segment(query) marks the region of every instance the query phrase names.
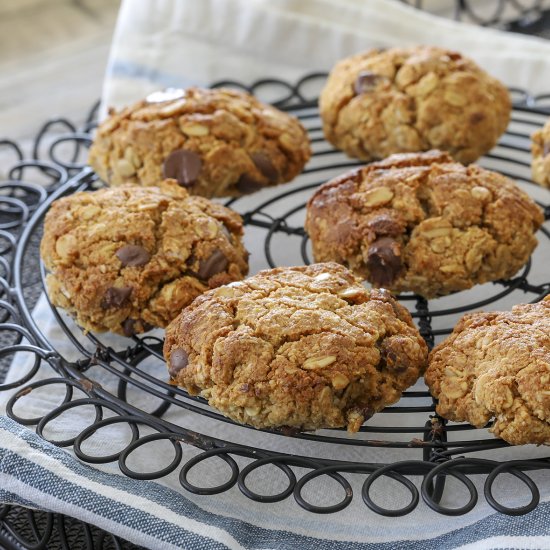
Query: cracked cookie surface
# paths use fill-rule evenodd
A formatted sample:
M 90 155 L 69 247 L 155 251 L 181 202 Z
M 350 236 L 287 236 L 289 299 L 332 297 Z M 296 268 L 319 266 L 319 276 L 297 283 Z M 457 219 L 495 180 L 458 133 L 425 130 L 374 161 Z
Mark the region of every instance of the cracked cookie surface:
M 349 172 L 321 186 L 308 201 L 305 227 L 311 239 L 315 260 L 340 262 L 376 286 L 396 291 L 413 291 L 428 298 L 470 288 L 474 285 L 513 276 L 526 262 L 538 243 L 534 235 L 543 222 L 542 211 L 531 198 L 506 177 L 474 165 L 466 167 L 453 161 L 447 153 L 431 151 L 426 153 L 400 154 Z
M 206 290 L 244 277 L 248 270 L 248 254 L 242 244 L 242 220 L 238 214 L 205 198 L 191 196 L 173 180 L 167 180 L 154 187 L 127 185 L 90 192 L 82 192 L 54 201 L 46 217 L 40 255 L 50 273 L 47 278 L 48 294 L 53 304 L 67 310 L 85 330 L 109 331 L 129 336 L 157 327 L 164 327 L 180 313 L 181 309 Z
M 148 98 L 117 113 L 113 112 L 99 127 L 89 154 L 89 163 L 103 180 L 113 186 L 127 182 L 153 186 L 163 177 L 174 178 L 192 194 L 211 197 L 239 196 L 291 180 L 301 172 L 311 154 L 307 133 L 296 118 L 258 100 L 249 94 L 233 90 L 189 88 L 151 94 Z
M 199 394 L 208 399 L 209 404 L 236 421 L 258 427 L 289 427 L 308 430 L 346 426 L 350 432 L 356 432 L 364 420 L 384 407 L 397 401 L 403 390 L 415 383 L 426 367 L 427 347 L 414 326 L 409 313 L 386 290 L 366 290 L 350 271 L 337 264 L 329 263 L 262 271 L 252 277 L 208 292 L 198 298 L 167 327 L 164 352 L 172 382 L 185 387 L 190 394 Z
M 494 424 L 491 430 L 495 435 L 514 445 L 531 443 L 550 445 L 550 295 L 540 303 L 515 306 L 511 312 L 474 313 L 464 316 L 447 339 L 436 347 L 430 354 L 430 364 L 425 376 L 426 381 L 433 395 L 440 400 L 436 411 L 442 416 L 453 421 L 466 421 L 480 429 L 494 418 Z
M 449 151 L 455 159 L 463 163 L 471 163 L 491 149 L 508 125 L 511 109 L 511 103 L 508 91 L 504 85 L 489 75 L 471 60 L 457 53 L 434 47 L 395 48 L 383 51 L 371 50 L 342 60 L 332 70 L 320 97 L 320 110 L 326 139 L 350 156 L 369 161 L 383 158 L 394 153 L 440 149 Z
M 544 127 L 536 131 L 532 137 L 532 154 L 533 158 L 532 163 L 532 173 L 533 181 L 546 188 L 550 188 L 550 120 L 548 120 Z

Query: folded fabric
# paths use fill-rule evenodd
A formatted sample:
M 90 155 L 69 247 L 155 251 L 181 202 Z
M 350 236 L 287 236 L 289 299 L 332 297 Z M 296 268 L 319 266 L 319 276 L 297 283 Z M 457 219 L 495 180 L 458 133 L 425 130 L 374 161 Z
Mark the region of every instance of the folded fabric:
M 367 533 L 371 529 L 368 515 L 356 528 L 357 534 L 354 541 L 333 537 L 329 525 L 322 540 L 315 535 L 301 534 L 285 528 L 272 529 L 241 519 L 215 514 L 203 509 L 180 493 L 153 482 L 134 480 L 118 475 L 105 473 L 81 463 L 63 450 L 46 442 L 27 429 L 4 417 L 0 417 L 0 501 L 62 513 L 98 526 L 132 542 L 156 550 L 174 550 L 183 548 L 218 549 L 296 549 L 317 548 L 321 550 L 416 550 L 434 548 L 443 550 L 453 548 L 481 550 L 491 548 L 520 548 L 525 549 L 548 548 L 550 541 L 550 524 L 547 520 L 550 509 L 550 502 L 546 501 L 527 517 L 509 517 L 494 513 L 465 527 L 458 528 L 442 535 L 432 537 L 430 530 L 419 526 L 409 539 L 371 540 Z M 249 515 L 252 520 L 256 514 L 251 510 Z M 325 517 L 323 523 L 330 524 L 330 519 Z
M 408 46 L 421 43 L 442 46 L 461 51 L 474 59 L 494 76 L 502 80 L 509 86 L 527 89 L 534 93 L 549 92 L 547 75 L 550 70 L 550 41 L 512 34 L 448 20 L 415 9 L 396 0 L 169 0 L 123 0 L 114 37 L 103 90 L 103 114 L 108 106 L 121 107 L 139 99 L 159 88 L 209 84 L 229 79 L 251 84 L 256 79 L 275 77 L 293 83 L 308 73 L 328 70 L 341 58 L 372 47 Z

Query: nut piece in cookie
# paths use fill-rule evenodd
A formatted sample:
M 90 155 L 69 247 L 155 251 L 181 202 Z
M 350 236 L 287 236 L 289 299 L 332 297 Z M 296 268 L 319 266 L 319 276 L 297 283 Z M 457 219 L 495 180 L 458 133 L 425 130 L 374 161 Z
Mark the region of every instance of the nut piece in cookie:
M 307 430 L 347 426 L 349 432 L 356 432 L 365 419 L 398 400 L 403 390 L 415 383 L 424 370 L 427 359 L 427 347 L 414 326 L 409 312 L 385 290 L 366 290 L 349 270 L 337 264 L 327 263 L 303 267 L 281 268 L 263 271 L 250 278 L 209 291 L 194 301 L 167 327 L 164 352 L 172 382 L 208 399 L 209 404 L 236 421 L 260 428 L 285 428 Z
M 542 211 L 531 198 L 506 177 L 474 165 L 464 166 L 456 162 L 445 152 L 432 151 L 424 153 L 400 154 L 349 172 L 321 186 L 308 201 L 305 227 L 311 239 L 315 261 L 334 261 L 345 265 L 377 287 L 384 287 L 396 292 L 413 291 L 427 298 L 444 295 L 483 283 L 513 276 L 527 261 L 538 243 L 534 235 L 544 221 Z
M 544 187 L 550 188 L 550 120 L 548 120 L 544 127 L 535 132 L 532 137 L 532 173 L 533 181 Z
M 550 445 L 550 295 L 540 303 L 515 306 L 510 312 L 473 313 L 463 317 L 449 337 L 431 352 L 429 365 L 425 378 L 432 394 L 439 399 L 437 411 L 441 416 L 454 421 L 466 421 L 479 428 L 494 420 L 491 430 L 496 436 L 514 445 L 533 443 Z
M 146 186 L 155 185 L 161 178 L 173 178 L 191 194 L 209 197 L 239 196 L 291 180 L 301 172 L 311 155 L 307 132 L 296 118 L 260 101 L 246 93 L 228 89 L 207 89 L 191 88 L 186 90 L 172 90 L 152 94 L 146 99 L 117 113 L 113 112 L 99 127 L 89 155 L 89 163 L 103 180 L 113 186 L 123 183 L 134 183 Z
M 504 85 L 489 75 L 471 60 L 458 53 L 435 47 L 417 46 L 417 47 L 367 51 L 342 60 L 332 70 L 320 97 L 320 110 L 326 139 L 350 156 L 369 161 L 384 158 L 391 154 L 439 149 L 448 151 L 455 159 L 463 163 L 471 163 L 491 149 L 508 125 L 511 109 L 511 103 L 508 91 Z
M 129 336 L 166 325 L 180 313 L 181 309 L 206 290 L 243 278 L 248 271 L 247 253 L 242 244 L 242 220 L 238 214 L 205 198 L 192 196 L 174 180 L 168 180 L 155 187 L 127 185 L 91 192 L 82 192 L 55 201 L 46 217 L 40 255 L 50 273 L 47 278 L 48 293 L 53 304 L 67 310 L 85 330 L 109 331 Z

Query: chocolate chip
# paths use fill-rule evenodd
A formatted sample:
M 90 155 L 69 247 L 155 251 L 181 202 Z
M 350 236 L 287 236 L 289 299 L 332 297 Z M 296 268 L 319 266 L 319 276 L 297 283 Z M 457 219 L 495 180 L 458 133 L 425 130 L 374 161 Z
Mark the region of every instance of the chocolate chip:
M 163 174 L 165 178 L 173 178 L 177 180 L 180 185 L 187 187 L 191 186 L 195 183 L 202 168 L 202 162 L 200 156 L 196 153 L 192 151 L 184 149 L 178 149 L 169 154 L 164 161 L 163 168 Z
M 371 92 L 375 89 L 377 85 L 384 77 L 369 71 L 364 71 L 359 73 L 355 82 L 354 86 L 354 90 L 357 95 L 365 93 Z
M 111 307 L 115 307 L 119 308 L 127 301 L 130 296 L 132 292 L 132 287 L 109 287 L 105 293 L 102 300 L 101 305 L 102 309 L 107 309 Z
M 206 260 L 200 260 L 198 274 L 199 278 L 205 281 L 209 280 L 213 276 L 221 272 L 225 271 L 229 263 L 224 254 L 219 250 L 215 250 Z
M 155 327 L 144 321 L 140 321 L 128 318 L 122 324 L 123 331 L 125 335 L 129 337 L 133 336 L 139 332 L 147 332 Z M 141 330 L 139 330 L 138 322 L 141 324 Z
M 379 236 L 390 235 L 399 235 L 402 231 L 402 225 L 388 214 L 384 213 L 376 216 L 369 220 L 367 224 L 368 228 Z
M 135 329 L 136 320 L 128 318 L 122 324 L 123 331 L 125 336 L 130 337 L 135 335 L 136 334 Z
M 544 157 L 550 154 L 550 141 L 544 143 L 543 154 Z
M 279 179 L 279 174 L 277 170 L 272 163 L 271 160 L 267 154 L 261 151 L 257 151 L 250 154 L 250 156 L 256 167 L 271 183 L 276 183 Z
M 244 172 L 240 177 L 236 184 L 236 187 L 239 192 L 243 194 L 247 194 L 252 193 L 262 188 L 264 186 L 255 180 L 250 176 Z
M 382 345 L 382 358 L 385 365 L 385 368 L 398 373 L 403 373 L 407 371 L 410 365 L 407 354 L 403 349 L 403 344 L 399 337 L 394 337 L 387 338 Z
M 475 112 L 470 115 L 470 121 L 472 124 L 476 124 L 480 122 L 485 119 L 485 113 Z
M 177 348 L 170 353 L 169 367 L 169 373 L 172 378 L 176 378 L 177 374 L 182 370 L 187 367 L 188 363 L 188 355 L 185 350 L 181 348 Z
M 402 268 L 399 243 L 390 237 L 382 237 L 374 242 L 368 250 L 367 267 L 370 273 L 370 281 L 377 286 L 384 286 L 391 285 Z
M 127 245 L 117 250 L 116 255 L 121 262 L 123 267 L 129 266 L 134 267 L 142 266 L 148 263 L 150 259 L 150 255 L 146 249 L 138 245 Z
M 281 426 L 278 430 L 281 434 L 288 437 L 292 437 L 297 435 L 301 433 L 301 432 L 300 428 L 288 426 L 284 425 L 286 426 Z

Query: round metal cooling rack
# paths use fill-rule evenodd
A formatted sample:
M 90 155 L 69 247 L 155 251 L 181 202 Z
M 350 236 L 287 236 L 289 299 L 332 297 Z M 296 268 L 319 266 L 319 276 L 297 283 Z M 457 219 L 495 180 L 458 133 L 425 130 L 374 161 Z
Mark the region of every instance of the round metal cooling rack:
M 71 348 L 71 360 L 46 338 L 30 312 L 44 288 L 44 271 L 38 256 L 43 217 L 53 200 L 79 190 L 95 189 L 102 184 L 84 162 L 93 122 L 93 114 L 81 130 L 62 119 L 47 124 L 37 137 L 31 160 L 25 160 L 17 144 L 5 140 L 0 146 L 11 148 L 16 160 L 5 182 L 0 183 L 0 338 L 3 344 L 0 354 L 0 368 L 9 364 L 16 353 L 27 357 L 27 371 L 0 386 L 0 391 L 15 390 L 7 406 L 8 415 L 21 424 L 34 427 L 39 435 L 62 447 L 72 447 L 78 459 L 91 464 L 117 462 L 122 473 L 136 479 L 158 479 L 178 471 L 182 488 L 199 495 L 216 495 L 237 486 L 247 498 L 260 502 L 278 502 L 293 495 L 299 506 L 314 513 L 332 513 L 346 508 L 355 496 L 349 476 L 364 476 L 360 497 L 369 509 L 383 516 L 400 516 L 412 512 L 422 500 L 435 511 L 444 515 L 463 515 L 475 506 L 479 495 L 474 480 L 482 479 L 485 499 L 497 511 L 512 515 L 524 514 L 536 508 L 540 494 L 528 471 L 550 470 L 550 455 L 532 454 L 530 459 L 501 460 L 502 454 L 521 450 L 468 425 L 449 423 L 436 414 L 434 401 L 421 383 L 403 394 L 402 401 L 371 418 L 354 437 L 341 430 L 322 430 L 311 434 L 287 430 L 257 430 L 236 424 L 208 407 L 205 401 L 169 384 L 162 358 L 162 336 L 156 333 L 126 339 L 91 333 L 85 335 L 60 311 L 50 308 L 64 335 L 63 349 Z M 358 164 L 336 151 L 324 141 L 315 98 L 326 74 L 310 74 L 294 85 L 275 79 L 261 80 L 248 87 L 232 82 L 216 83 L 248 90 L 297 116 L 308 129 L 314 151 L 313 160 L 295 182 L 226 203 L 244 216 L 246 237 L 253 243 L 263 242 L 263 250 L 252 256 L 252 269 L 286 263 L 309 263 L 310 248 L 303 226 L 306 200 L 317 186 L 342 171 Z M 550 230 L 547 221 L 538 234 L 540 244 L 532 259 L 513 279 L 499 281 L 431 302 L 409 293 L 398 297 L 409 308 L 429 346 L 450 331 L 462 313 L 482 308 L 507 309 L 514 303 L 538 301 L 550 292 L 548 273 L 543 268 L 550 255 Z M 530 183 L 530 133 L 544 123 L 550 112 L 544 105 L 549 96 L 532 97 L 519 89 L 511 91 L 516 99 L 509 131 L 480 163 L 510 176 L 538 200 L 550 220 L 549 192 Z M 86 441 L 104 428 L 121 424 L 129 427 L 130 441 L 125 448 L 102 457 L 86 453 Z M 163 442 L 173 448 L 172 462 L 153 472 L 137 471 L 131 459 L 144 445 Z M 61 404 L 37 418 L 25 418 L 20 411 L 28 393 L 62 388 Z M 530 497 L 525 507 L 507 506 L 492 496 L 502 474 L 511 474 L 523 483 Z M 401 484 L 408 496 L 400 509 L 387 508 L 376 502 L 372 485 L 383 476 Z M 308 484 L 325 475 L 341 486 L 344 497 L 330 504 L 308 501 Z M 81 408 L 92 410 L 90 424 L 71 436 L 55 433 L 55 419 Z M 276 468 L 286 481 L 279 494 L 263 494 L 250 480 L 251 474 L 265 467 Z M 463 485 L 469 498 L 465 504 L 453 508 L 441 502 L 449 476 Z M 56 374 L 46 379 L 35 377 L 39 369 L 46 362 Z M 192 472 L 198 466 L 209 471 L 199 486 Z M 220 458 L 229 475 L 213 487 L 211 480 L 218 480 Z M 295 446 L 296 452 L 280 453 L 281 438 Z M 223 427 L 224 439 L 209 434 L 208 426 Z M 242 443 L 251 436 L 267 443 L 258 446 Z M 347 459 L 346 450 L 351 450 L 362 459 Z M 55 128 L 67 128 L 68 134 L 53 133 Z M 410 478 L 422 476 L 420 488 Z M 387 457 L 381 461 L 372 460 L 375 448 L 377 457 Z M 197 450 L 189 457 L 188 444 Z

